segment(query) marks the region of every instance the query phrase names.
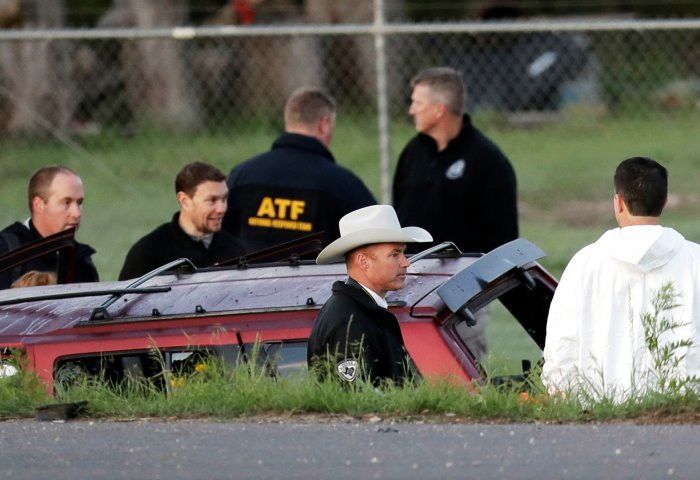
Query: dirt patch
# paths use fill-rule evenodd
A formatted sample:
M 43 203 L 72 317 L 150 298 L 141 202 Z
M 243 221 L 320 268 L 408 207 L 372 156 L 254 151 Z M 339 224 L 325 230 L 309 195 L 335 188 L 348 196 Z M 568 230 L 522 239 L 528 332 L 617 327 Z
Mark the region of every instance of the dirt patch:
M 404 415 L 369 414 L 359 415 L 315 413 L 275 413 L 233 417 L 199 416 L 156 417 L 142 417 L 126 419 L 112 419 L 108 418 L 94 419 L 94 421 L 153 422 L 201 421 L 206 422 L 233 422 L 266 424 L 273 423 L 284 424 L 288 423 L 301 424 L 375 424 L 379 425 L 406 424 L 501 424 L 524 423 L 559 424 L 625 424 L 648 425 L 677 424 L 689 424 L 696 425 L 700 424 L 700 411 L 684 411 L 680 412 L 667 408 L 661 408 L 640 413 L 636 417 L 620 418 L 611 418 L 604 420 L 594 418 L 583 412 L 579 419 L 563 420 L 552 419 L 526 420 L 509 417 L 471 417 L 454 414 L 426 414 Z M 90 418 L 84 418 L 83 421 L 90 421 Z
M 600 201 L 596 201 L 574 200 L 560 203 L 548 208 L 533 205 L 523 201 L 519 205 L 519 212 L 522 219 L 527 220 L 548 223 L 558 223 L 570 226 L 580 227 L 600 225 L 610 221 L 613 215 L 612 204 L 612 200 Z
M 519 213 L 523 219 L 533 221 L 559 223 L 574 227 L 582 227 L 603 225 L 614 221 L 612 197 L 606 200 L 574 200 L 562 202 L 547 208 L 536 206 L 525 201 L 521 201 L 519 205 Z M 670 194 L 668 200 L 666 211 L 685 212 L 695 212 L 700 204 L 700 195 L 694 193 L 681 195 Z

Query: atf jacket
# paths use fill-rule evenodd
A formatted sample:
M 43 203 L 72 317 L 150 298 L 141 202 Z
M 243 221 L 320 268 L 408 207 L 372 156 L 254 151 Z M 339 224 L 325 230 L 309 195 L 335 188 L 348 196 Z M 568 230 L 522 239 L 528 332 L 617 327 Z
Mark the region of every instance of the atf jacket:
M 30 219 L 27 224 L 16 222 L 3 229 L 0 238 L 0 255 L 7 253 L 11 250 L 42 238 Z M 48 254 L 41 257 L 22 264 L 19 268 L 13 269 L 0 273 L 0 289 L 10 288 L 12 282 L 28 271 L 36 270 L 57 273 L 57 254 Z M 91 257 L 96 251 L 89 245 L 74 241 L 75 249 L 74 283 L 99 281 L 99 276 Z M 8 236 L 15 238 L 9 242 L 16 242 L 16 246 L 8 245 Z
M 550 306 L 544 353 L 543 382 L 553 390 L 582 389 L 594 396 L 605 394 L 617 400 L 624 400 L 628 395 L 641 393 L 658 385 L 657 371 L 652 367 L 650 353 L 646 345 L 641 315 L 654 312 L 652 303 L 661 286 L 670 282 L 678 295 L 675 307 L 662 312 L 662 316 L 684 326 L 663 333 L 660 337 L 661 344 L 680 339 L 693 341 L 693 347 L 679 349 L 677 358 L 681 358 L 678 368 L 665 372 L 669 378 L 700 374 L 700 245 L 687 241 L 675 230 L 658 226 L 643 225 L 612 229 L 603 234 L 599 239 L 576 254 L 565 269 Z
M 429 135 L 419 134 L 408 143 L 400 155 L 393 184 L 393 201 L 401 224 L 418 226 L 430 231 L 435 243 L 452 240 L 464 252 L 487 252 L 518 237 L 518 224 L 516 198 L 516 177 L 510 162 L 497 146 L 472 125 L 470 116 L 464 115 L 462 128 L 457 137 L 451 140 L 443 151 L 438 151 L 436 142 Z
M 227 181 L 229 192 L 229 208 L 224 219 L 223 228 L 239 238 L 247 252 L 255 251 L 295 239 L 308 234 L 324 231 L 324 246 L 339 237 L 338 222 L 342 216 L 356 209 L 375 204 L 375 199 L 360 179 L 348 170 L 338 165 L 330 151 L 317 139 L 304 135 L 285 133 L 273 142 L 271 150 L 246 161 L 231 170 Z
M 386 309 L 379 307 L 373 299 L 351 278 L 345 283 L 337 280 L 332 287 L 332 295 L 322 308 L 314 323 L 309 340 L 307 354 L 307 361 L 310 368 L 317 367 L 322 376 L 329 356 L 334 370 L 342 380 L 351 382 L 364 373 L 366 378 L 375 385 L 379 385 L 383 380 L 390 380 L 401 384 L 408 373 L 407 354 L 398 322 L 395 316 Z
M 162 265 L 179 258 L 188 258 L 196 267 L 207 267 L 219 262 L 230 260 L 244 254 L 243 250 L 236 238 L 227 232 L 222 230 L 213 234 L 212 241 L 208 248 L 200 241 L 193 240 L 179 225 L 179 212 L 174 214 L 171 222 L 162 225 L 136 242 L 129 251 L 119 276 L 119 280 L 123 280 L 138 277 Z

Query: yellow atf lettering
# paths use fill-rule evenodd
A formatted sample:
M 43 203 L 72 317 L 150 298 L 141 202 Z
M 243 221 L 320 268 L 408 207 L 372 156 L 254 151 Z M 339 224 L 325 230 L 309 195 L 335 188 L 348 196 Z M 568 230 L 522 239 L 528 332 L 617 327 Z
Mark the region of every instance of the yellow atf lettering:
M 278 214 L 277 218 L 283 219 L 287 218 L 287 209 L 292 202 L 290 199 L 280 198 L 275 198 L 274 204 L 278 206 Z
M 273 201 L 271 197 L 264 197 L 261 202 L 256 216 L 261 217 L 266 216 L 264 217 L 275 218 L 276 216 L 276 212 L 275 207 Z
M 290 220 L 298 220 L 299 216 L 303 214 L 305 209 L 305 201 L 299 200 L 292 200 L 290 210 Z
M 302 200 L 296 200 L 284 198 L 280 198 L 264 197 L 261 201 L 257 212 L 256 217 L 266 217 L 270 218 L 298 220 L 299 218 L 305 211 L 306 202 Z
M 278 219 L 274 219 L 254 217 L 248 217 L 248 225 L 254 227 L 270 228 L 284 230 L 293 230 L 307 232 L 313 231 L 313 224 L 310 222 L 297 221 Z
M 306 205 L 305 200 L 296 200 L 281 198 L 264 197 L 261 201 L 256 216 L 248 218 L 248 225 L 258 227 L 303 231 L 309 232 L 313 230 L 313 225 L 309 222 L 300 221 L 300 216 L 304 214 Z

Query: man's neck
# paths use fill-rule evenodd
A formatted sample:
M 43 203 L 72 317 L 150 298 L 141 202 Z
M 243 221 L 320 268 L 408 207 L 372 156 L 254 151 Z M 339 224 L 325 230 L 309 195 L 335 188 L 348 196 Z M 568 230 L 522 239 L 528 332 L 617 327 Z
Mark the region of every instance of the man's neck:
M 632 226 L 652 225 L 650 226 L 660 225 L 660 217 L 634 216 L 630 216 L 619 222 L 619 226 L 622 228 Z
M 462 128 L 462 118 L 451 116 L 445 118 L 442 125 L 439 126 L 435 131 L 428 134 L 433 138 L 437 145 L 437 150 L 440 152 L 446 149 L 446 148 L 451 141 L 458 136 Z
M 200 232 L 194 227 L 192 223 L 187 221 L 185 217 L 184 218 L 181 212 L 178 219 L 178 223 L 181 229 L 188 235 L 193 238 L 198 240 L 205 236 L 207 233 Z
M 328 149 L 330 141 L 318 132 L 311 128 L 304 126 L 300 126 L 287 126 L 285 129 L 286 133 L 301 135 L 317 139 L 320 142 Z
M 31 227 L 33 226 L 34 230 L 43 238 L 49 235 L 44 232 L 48 232 L 47 231 L 41 223 L 41 222 L 37 223 L 34 218 L 31 218 L 30 220 L 24 223 L 31 231 Z
M 377 305 L 383 308 L 388 308 L 388 305 L 385 299 L 385 295 L 380 294 L 359 281 L 355 280 L 370 296 L 374 300 Z

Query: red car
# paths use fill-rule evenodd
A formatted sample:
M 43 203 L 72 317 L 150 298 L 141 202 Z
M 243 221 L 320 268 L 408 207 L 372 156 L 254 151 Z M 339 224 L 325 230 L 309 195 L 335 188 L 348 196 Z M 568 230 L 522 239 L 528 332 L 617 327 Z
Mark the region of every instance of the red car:
M 26 364 L 52 389 L 56 382 L 67 381 L 77 372 L 98 375 L 117 381 L 128 376 L 156 378 L 165 368 L 173 370 L 202 355 L 217 355 L 232 363 L 245 357 L 256 341 L 260 343 L 260 355 L 278 375 L 306 368 L 306 342 L 318 311 L 330 295 L 332 282 L 346 277 L 345 265 L 317 265 L 311 261 L 298 259 L 318 250 L 318 243 L 298 242 L 272 250 L 278 262 L 252 263 L 271 258 L 269 253 L 240 259 L 221 266 L 196 270 L 186 259 L 177 260 L 133 281 L 68 284 L 0 291 L 0 346 L 6 366 L 12 352 L 20 351 L 26 358 Z M 546 317 L 557 281 L 535 261 L 545 254 L 529 242 L 520 238 L 485 255 L 463 254 L 447 243 L 410 257 L 411 265 L 405 289 L 388 294 L 389 308 L 398 317 L 409 354 L 423 376 L 455 377 L 464 381 L 485 380 L 482 370 L 470 351 L 463 336 L 478 309 L 498 299 L 541 349 L 544 344 Z M 0 258 L 0 270 L 55 248 L 70 254 L 69 234 L 59 241 L 51 237 Z M 59 278 L 70 282 L 70 275 L 61 274 Z M 11 373 L 12 368 L 5 367 L 0 372 Z

